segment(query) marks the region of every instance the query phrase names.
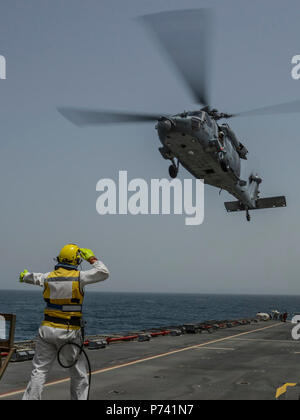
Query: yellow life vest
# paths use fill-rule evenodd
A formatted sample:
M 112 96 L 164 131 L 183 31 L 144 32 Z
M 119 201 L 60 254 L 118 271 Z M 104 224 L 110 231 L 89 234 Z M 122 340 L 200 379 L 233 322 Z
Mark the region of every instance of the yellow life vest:
M 84 295 L 80 288 L 80 272 L 75 269 L 67 269 L 61 266 L 62 264 L 55 267 L 55 271 L 51 272 L 44 283 L 44 291 L 43 296 L 47 305 L 44 311 L 45 318 L 41 325 L 57 328 L 76 330 L 81 329 L 82 307 Z

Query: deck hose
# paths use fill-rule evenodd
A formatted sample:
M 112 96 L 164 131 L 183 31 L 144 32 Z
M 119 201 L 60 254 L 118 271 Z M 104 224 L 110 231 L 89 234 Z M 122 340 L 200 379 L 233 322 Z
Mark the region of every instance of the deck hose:
M 89 381 L 88 389 L 87 400 L 89 400 L 90 389 L 91 385 L 91 365 L 88 356 L 83 347 L 84 347 L 84 334 L 82 334 L 82 343 L 81 345 L 77 343 L 71 341 L 64 344 L 60 347 L 57 353 L 57 359 L 60 366 L 64 368 L 69 369 L 76 365 L 78 361 L 82 354 L 83 354 L 86 360 L 88 368 Z M 70 363 L 63 362 L 62 359 L 61 355 L 62 351 L 66 346 L 73 346 L 79 349 L 79 351 L 77 357 Z

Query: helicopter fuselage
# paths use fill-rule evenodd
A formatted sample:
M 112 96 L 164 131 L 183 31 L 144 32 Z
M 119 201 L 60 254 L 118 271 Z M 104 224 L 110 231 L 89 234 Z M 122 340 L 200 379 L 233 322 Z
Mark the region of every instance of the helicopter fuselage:
M 169 118 L 162 117 L 156 126 L 160 140 L 163 146 L 160 150 L 163 157 L 172 161 L 177 158 L 179 163 L 194 176 L 199 179 L 204 179 L 205 183 L 210 185 L 227 191 L 249 208 L 256 207 L 245 186 L 247 182 L 240 180 L 241 166 L 241 158 L 246 159 L 247 150 L 237 139 L 234 133 L 227 124 L 220 125 L 204 111 L 200 111 L 196 113 L 186 113 L 175 115 Z

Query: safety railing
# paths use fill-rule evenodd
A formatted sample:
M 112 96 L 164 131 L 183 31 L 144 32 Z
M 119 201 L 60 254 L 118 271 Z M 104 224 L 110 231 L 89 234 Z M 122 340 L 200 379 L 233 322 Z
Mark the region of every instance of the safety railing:
M 0 381 L 2 377 L 15 350 L 14 345 L 14 338 L 16 319 L 16 315 L 12 314 L 4 314 L 0 313 Z

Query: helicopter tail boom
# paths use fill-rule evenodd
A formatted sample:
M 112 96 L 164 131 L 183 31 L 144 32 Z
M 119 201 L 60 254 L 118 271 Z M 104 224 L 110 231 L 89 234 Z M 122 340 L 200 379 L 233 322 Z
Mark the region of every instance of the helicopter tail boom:
M 252 173 L 249 177 L 249 182 L 247 190 L 242 190 L 240 194 L 235 197 L 240 198 L 238 201 L 224 202 L 227 212 L 245 211 L 247 220 L 250 221 L 250 217 L 249 210 L 263 209 L 270 208 L 282 207 L 286 207 L 286 200 L 285 196 L 268 197 L 264 198 L 259 198 L 259 186 L 263 180 L 256 174 Z

